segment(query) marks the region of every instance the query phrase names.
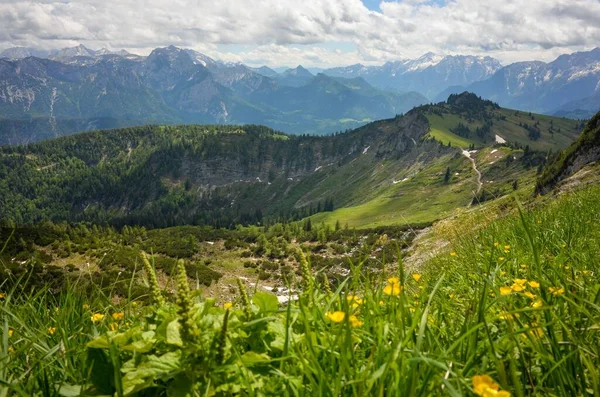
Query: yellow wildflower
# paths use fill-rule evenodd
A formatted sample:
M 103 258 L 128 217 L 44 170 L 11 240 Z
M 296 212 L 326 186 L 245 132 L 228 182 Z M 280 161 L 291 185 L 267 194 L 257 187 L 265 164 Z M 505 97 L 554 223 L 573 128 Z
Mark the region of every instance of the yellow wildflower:
M 500 271 L 500 275 L 503 276 L 507 275 L 506 274 L 506 271 Z
M 14 353 L 14 348 L 11 346 L 9 346 L 7 350 L 8 353 L 10 354 Z
M 358 319 L 355 315 L 350 315 L 349 318 L 350 325 L 354 328 L 362 326 L 364 323 Z
M 119 313 L 114 313 L 112 314 L 112 318 L 117 321 L 122 320 L 124 317 L 124 313 L 122 312 L 117 312 Z
M 499 257 L 499 259 L 498 257 L 499 261 L 503 261 L 506 259 L 503 257 Z
M 226 309 L 231 309 L 233 307 L 233 303 L 231 302 L 226 302 L 223 304 L 223 308 Z
M 550 293 L 551 293 L 555 296 L 564 294 L 565 291 L 564 288 L 553 287 L 549 287 L 548 289 Z
M 516 292 L 520 292 L 524 290 L 525 289 L 521 284 L 515 283 L 511 286 L 512 291 Z
M 499 318 L 506 320 L 512 320 L 515 318 L 516 318 L 520 317 L 519 313 L 509 314 L 511 313 L 501 313 L 500 315 L 499 313 Z
M 103 314 L 99 313 L 96 313 L 91 316 L 91 321 L 94 322 L 98 322 L 103 320 L 105 316 Z
M 11 337 L 12 337 L 12 336 L 14 332 L 12 329 L 9 329 L 8 332 L 8 336 Z
M 450 253 L 450 256 L 455 257 L 457 255 L 456 252 L 454 252 L 454 251 Z
M 400 281 L 398 277 L 390 277 L 392 278 L 388 278 L 387 281 L 390 284 L 398 284 Z
M 523 286 L 527 283 L 527 280 L 525 279 L 516 279 L 512 280 L 517 284 Z
M 535 322 L 530 324 L 530 334 L 535 337 L 539 337 L 543 336 L 543 330 Z
M 477 375 L 472 377 L 473 386 L 473 390 L 478 396 L 482 396 L 486 397 L 490 396 L 503 397 L 510 397 L 510 393 L 506 391 L 500 391 L 500 386 L 492 380 L 492 378 L 487 375 Z
M 507 295 L 511 294 L 513 290 L 512 289 L 511 287 L 503 286 L 504 287 L 500 287 L 500 294 L 503 295 Z
M 5 298 L 6 296 L 6 294 L 2 292 L 0 292 L 0 300 Z
M 52 335 L 56 332 L 56 328 L 55 327 L 52 327 L 48 328 L 48 332 L 51 336 Z
M 497 247 L 500 245 L 498 242 L 494 242 L 494 246 Z
M 538 299 L 537 301 L 533 302 L 531 306 L 536 309 L 542 307 L 543 303 L 542 300 Z
M 536 295 L 528 291 L 524 292 L 524 295 L 531 299 L 535 299 L 536 297 Z
M 421 279 L 422 275 L 420 274 L 412 274 L 413 279 L 418 282 Z
M 536 289 L 540 287 L 540 284 L 536 281 L 529 281 L 528 283 L 531 288 L 536 288 Z
M 504 248 L 506 250 L 510 250 L 511 246 L 509 245 L 505 245 Z
M 400 294 L 402 290 L 402 288 L 399 283 L 395 283 L 393 284 L 389 284 L 385 286 L 383 290 L 384 294 L 394 296 L 396 296 Z
M 112 331 L 116 331 L 118 328 L 118 324 L 114 322 L 111 322 L 109 325 L 109 329 Z
M 345 313 L 341 311 L 336 311 L 332 313 L 327 312 L 326 316 L 327 318 L 332 321 L 336 323 L 340 323 L 344 320 L 345 316 Z
M 363 299 L 360 298 L 360 297 L 353 295 L 349 295 L 348 294 L 347 299 L 351 307 L 354 308 L 358 307 L 359 305 L 363 303 Z
M 527 267 L 527 265 L 525 264 L 520 264 L 520 266 L 522 269 L 526 269 Z

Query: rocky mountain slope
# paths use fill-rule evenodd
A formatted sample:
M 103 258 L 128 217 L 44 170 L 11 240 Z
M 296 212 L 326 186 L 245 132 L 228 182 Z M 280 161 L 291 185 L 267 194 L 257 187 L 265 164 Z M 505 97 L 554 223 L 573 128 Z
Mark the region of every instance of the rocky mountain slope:
M 599 110 L 583 105 L 579 101 L 588 102 L 586 98 L 595 97 L 600 91 L 600 47 L 587 52 L 579 52 L 558 57 L 555 61 L 549 63 L 539 62 L 521 62 L 509 65 L 499 70 L 487 80 L 476 82 L 465 87 L 453 87 L 441 93 L 437 99 L 441 100 L 451 94 L 467 90 L 483 97 L 497 102 L 502 106 L 523 110 L 542 113 L 564 115 L 573 115 L 572 111 L 584 110 L 577 115 L 589 118 Z
M 435 98 L 438 94 L 450 86 L 465 85 L 488 78 L 501 68 L 500 61 L 490 57 L 466 56 L 447 56 L 443 57 L 432 53 L 428 53 L 417 59 L 388 62 L 381 66 L 364 66 L 359 64 L 346 67 L 327 69 L 324 73 L 333 76 L 350 78 L 361 77 L 371 84 L 377 87 L 402 91 L 417 91 L 431 99 Z

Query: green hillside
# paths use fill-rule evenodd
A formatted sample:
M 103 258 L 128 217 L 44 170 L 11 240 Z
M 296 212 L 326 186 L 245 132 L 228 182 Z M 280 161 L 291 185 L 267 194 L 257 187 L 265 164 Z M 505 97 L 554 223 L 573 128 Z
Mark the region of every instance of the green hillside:
M 87 133 L 29 145 L 0 148 L 0 211 L 2 218 L 20 224 L 29 224 L 46 220 L 160 227 L 190 224 L 232 227 L 236 225 L 301 219 L 314 215 L 313 222 L 324 222 L 332 226 L 338 223 L 364 228 L 386 225 L 427 223 L 443 217 L 455 209 L 501 196 L 530 185 L 546 160 L 545 148 L 558 149 L 562 146 L 545 135 L 538 139 L 493 146 L 492 142 L 474 143 L 477 149 L 467 153 L 434 139 L 432 119 L 461 120 L 466 118 L 460 101 L 475 101 L 473 119 L 491 112 L 495 117 L 507 111 L 464 93 L 447 104 L 417 108 L 406 115 L 376 122 L 346 133 L 323 137 L 286 135 L 260 126 L 145 126 Z M 571 137 L 557 132 L 554 136 L 566 142 Z
M 557 151 L 567 148 L 579 135 L 584 126 L 580 121 L 501 108 L 489 101 L 482 101 L 473 94 L 464 93 L 459 95 L 451 95 L 447 102 L 421 107 L 430 124 L 430 136 L 446 144 L 450 142 L 453 146 L 467 148 L 472 145 L 478 146 L 494 144 L 497 136 L 511 144 L 523 147 L 528 146 L 532 149 L 542 151 L 552 150 Z
M 541 193 L 546 192 L 552 188 L 558 183 L 581 169 L 583 166 L 600 160 L 600 113 L 597 113 L 587 124 L 580 137 L 567 149 L 558 154 L 549 165 L 545 168 L 543 173 L 540 177 L 536 186 L 536 191 Z

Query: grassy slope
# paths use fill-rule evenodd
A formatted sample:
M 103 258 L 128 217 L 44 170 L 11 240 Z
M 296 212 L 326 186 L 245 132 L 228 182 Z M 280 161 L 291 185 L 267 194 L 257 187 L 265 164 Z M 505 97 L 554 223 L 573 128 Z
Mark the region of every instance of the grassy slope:
M 445 213 L 458 207 L 467 205 L 470 201 L 472 191 L 474 187 L 470 162 L 464 157 L 451 154 L 438 159 L 434 163 L 423 165 L 416 165 L 409 169 L 396 170 L 385 173 L 386 178 L 377 189 L 363 191 L 367 200 L 357 205 L 338 209 L 333 212 L 316 214 L 311 218 L 313 222 L 324 222 L 332 226 L 338 221 L 343 225 L 348 222 L 349 227 L 365 228 L 393 224 L 404 224 L 427 223 L 440 218 Z M 446 167 L 450 167 L 453 173 L 460 173 L 453 176 L 449 184 L 443 182 Z M 383 174 L 387 168 L 391 168 L 392 164 L 381 164 L 380 171 Z
M 187 312 L 168 304 L 160 310 L 126 299 L 116 300 L 97 291 L 85 296 L 72 290 L 56 297 L 46 289 L 33 296 L 8 291 L 0 303 L 5 319 L 0 331 L 0 392 L 19 395 L 50 394 L 58 387 L 72 384 L 102 389 L 104 395 L 114 395 L 116 386 L 147 388 L 147 396 L 158 396 L 162 389 L 151 388 L 159 377 L 175 393 L 192 380 L 201 394 L 214 394 L 216 387 L 233 392 L 238 388 L 266 395 L 334 395 L 359 396 L 383 394 L 414 395 L 472 395 L 475 375 L 488 375 L 497 383 L 499 388 L 518 396 L 600 395 L 600 344 L 598 300 L 598 284 L 600 230 L 591 226 L 600 223 L 600 187 L 595 186 L 583 191 L 529 203 L 521 220 L 512 201 L 504 200 L 500 219 L 490 220 L 484 210 L 453 219 L 441 233 L 452 242 L 450 248 L 439 253 L 419 271 L 421 277 L 402 272 L 402 266 L 393 273 L 363 272 L 357 269 L 335 293 L 327 293 L 324 285 L 318 282 L 313 294 L 305 294 L 287 310 L 281 310 L 271 296 L 256 294 L 250 303 L 239 297 L 228 312 L 210 300 L 194 297 L 190 313 L 196 317 L 201 339 L 193 343 L 177 324 Z M 100 367 L 89 377 L 86 344 L 95 339 L 93 354 L 118 365 L 130 375 Z M 395 274 L 404 288 L 396 295 L 385 295 L 386 278 Z M 326 314 L 339 310 L 345 317 L 339 324 L 329 319 Z M 228 319 L 226 345 L 219 345 L 225 315 Z M 106 316 L 97 321 L 91 322 L 93 312 Z M 182 353 L 186 360 L 173 359 Z M 349 294 L 360 297 L 348 301 Z
M 528 145 L 533 149 L 543 151 L 565 149 L 577 138 L 580 132 L 580 121 L 536 114 L 529 117 L 529 113 L 507 109 L 495 109 L 494 114 L 505 119 L 495 120 L 492 129 L 492 133 L 500 136 L 509 142 L 517 143 L 523 146 Z M 476 146 L 484 144 L 492 144 L 493 142 L 484 142 L 475 135 L 469 139 L 456 135 L 450 131 L 461 123 L 469 127 L 473 131 L 484 124 L 479 120 L 470 121 L 465 118 L 452 114 L 446 114 L 442 117 L 436 114 L 425 114 L 431 125 L 430 135 L 445 144 L 449 141 L 455 146 L 465 148 L 474 142 Z M 519 123 L 531 125 L 538 121 L 540 122 L 541 137 L 537 140 L 533 141 L 528 138 L 528 131 L 518 125 Z M 551 121 L 553 126 L 553 132 L 550 131 Z M 442 105 L 445 109 L 449 109 L 448 105 Z

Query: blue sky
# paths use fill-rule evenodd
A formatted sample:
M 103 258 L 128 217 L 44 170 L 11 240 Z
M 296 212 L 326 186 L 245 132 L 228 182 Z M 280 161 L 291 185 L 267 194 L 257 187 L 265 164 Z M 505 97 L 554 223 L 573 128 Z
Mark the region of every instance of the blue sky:
M 141 13 L 138 0 L 89 0 L 81 1 L 59 0 L 1 0 L 0 5 L 0 49 L 16 46 L 56 49 L 83 44 L 91 48 L 125 49 L 133 53 L 147 54 L 155 48 L 171 45 L 193 49 L 222 60 L 244 62 L 255 65 L 325 67 L 349 65 L 354 63 L 377 64 L 400 59 L 417 58 L 428 51 L 443 55 L 463 54 L 495 57 L 504 63 L 527 60 L 552 60 L 561 54 L 594 48 L 600 41 L 600 0 L 405 0 L 395 1 L 357 0 L 146 0 Z

